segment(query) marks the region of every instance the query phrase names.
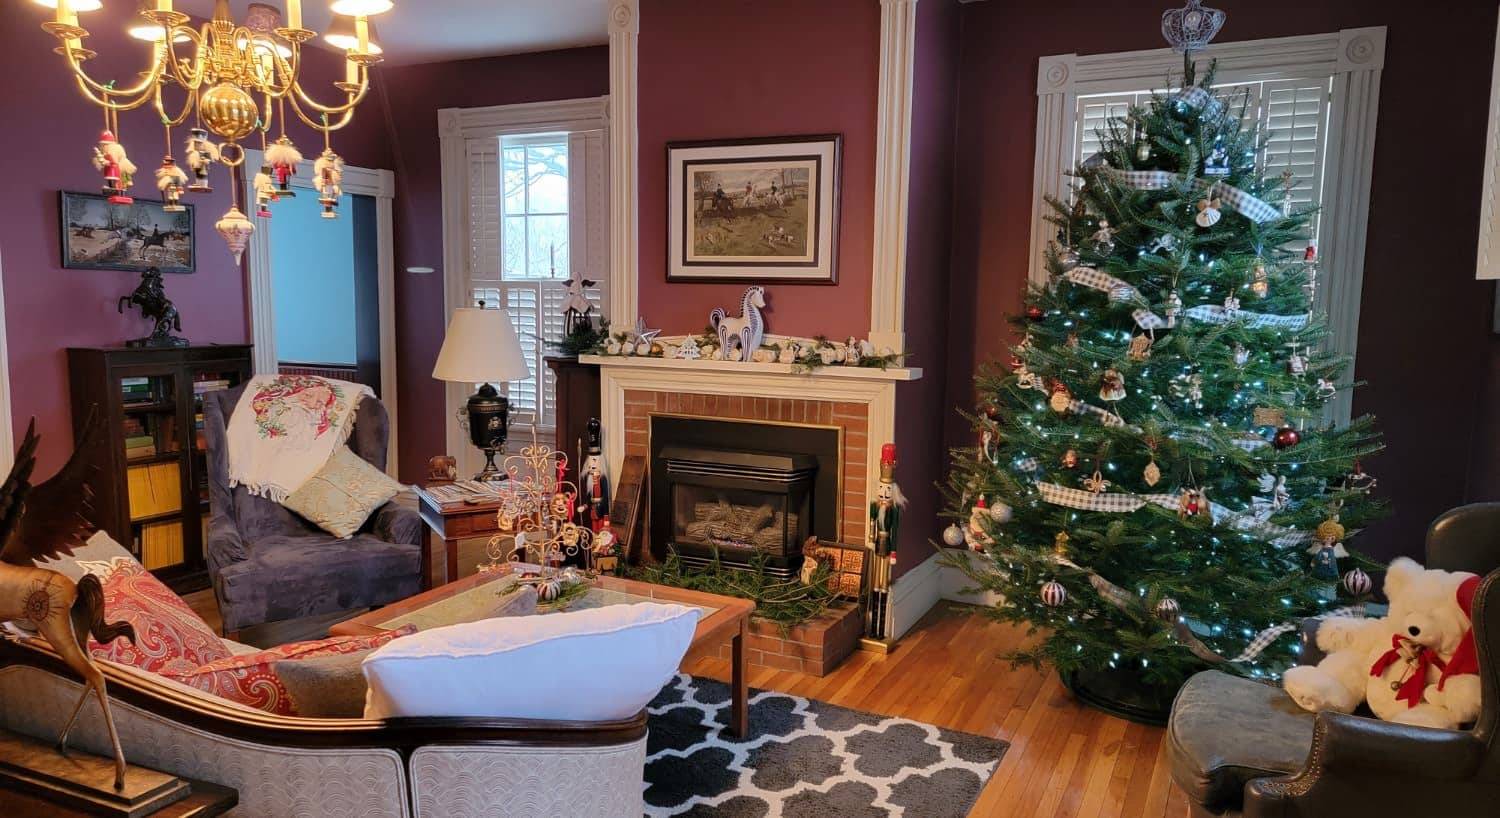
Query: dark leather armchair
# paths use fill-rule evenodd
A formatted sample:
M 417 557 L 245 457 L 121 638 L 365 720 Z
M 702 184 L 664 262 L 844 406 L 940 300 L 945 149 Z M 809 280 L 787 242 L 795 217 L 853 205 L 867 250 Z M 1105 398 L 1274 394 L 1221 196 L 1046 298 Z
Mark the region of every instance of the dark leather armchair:
M 269 499 L 251 495 L 243 486 L 229 488 L 225 429 L 243 391 L 244 386 L 205 395 L 204 406 L 211 512 L 205 555 L 226 636 L 255 625 L 384 605 L 410 596 L 422 589 L 421 564 L 426 531 L 414 506 L 396 499 L 379 509 L 351 539 L 337 539 Z M 388 413 L 378 399 L 361 400 L 347 446 L 378 469 L 385 469 L 389 430 Z
M 1333 818 L 1340 816 L 1493 816 L 1500 812 L 1500 635 L 1500 502 L 1464 506 L 1441 515 L 1428 530 L 1427 567 L 1468 571 L 1485 576 L 1472 609 L 1482 684 L 1482 712 L 1472 730 L 1441 730 L 1393 724 L 1356 715 L 1302 712 L 1281 689 L 1209 670 L 1192 677 L 1179 695 L 1167 728 L 1173 778 L 1191 799 L 1193 816 Z M 1317 660 L 1310 638 L 1303 659 Z

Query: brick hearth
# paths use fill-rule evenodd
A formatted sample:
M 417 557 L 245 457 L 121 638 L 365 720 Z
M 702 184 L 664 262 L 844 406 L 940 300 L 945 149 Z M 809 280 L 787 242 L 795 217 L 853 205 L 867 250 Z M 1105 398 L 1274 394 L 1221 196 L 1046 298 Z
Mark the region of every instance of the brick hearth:
M 844 542 L 857 544 L 864 542 L 865 532 L 869 407 L 863 403 L 752 397 L 626 389 L 624 393 L 624 454 L 649 457 L 650 416 L 658 414 L 824 426 L 843 429 L 843 447 L 841 455 L 842 485 L 839 531 Z
M 808 674 L 821 677 L 832 671 L 857 648 L 859 639 L 863 632 L 863 618 L 859 607 L 849 601 L 830 609 L 821 616 L 790 629 L 785 634 L 775 623 L 752 619 L 746 649 L 746 664 Z M 730 642 L 726 640 L 715 646 L 706 646 L 692 655 L 696 657 L 732 658 Z

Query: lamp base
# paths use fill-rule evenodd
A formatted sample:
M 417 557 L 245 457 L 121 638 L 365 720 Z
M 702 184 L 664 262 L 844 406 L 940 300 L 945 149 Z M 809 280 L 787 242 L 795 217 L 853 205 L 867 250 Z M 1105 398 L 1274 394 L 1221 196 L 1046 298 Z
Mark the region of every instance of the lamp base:
M 483 449 L 486 459 L 484 467 L 475 475 L 474 480 L 478 482 L 502 482 L 509 479 L 509 475 L 498 467 L 495 460 L 500 447 L 492 447 Z

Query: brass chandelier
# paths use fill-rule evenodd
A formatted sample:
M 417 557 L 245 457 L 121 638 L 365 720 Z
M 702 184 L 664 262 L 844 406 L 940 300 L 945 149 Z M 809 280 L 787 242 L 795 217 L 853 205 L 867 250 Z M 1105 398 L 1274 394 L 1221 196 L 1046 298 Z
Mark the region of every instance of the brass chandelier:
M 338 22 L 325 38 L 346 50 L 345 79 L 333 83 L 343 99 L 327 106 L 311 97 L 300 81 L 302 46 L 317 34 L 303 27 L 301 0 L 285 0 L 285 26 L 278 8 L 253 2 L 243 24 L 232 19 L 227 0 L 216 0 L 212 18 L 195 29 L 188 15 L 174 9 L 172 0 L 141 0 L 139 24 L 131 28 L 131 35 L 151 42 L 150 62 L 132 86 L 99 81 L 89 76 L 84 65 L 97 54 L 83 45 L 90 32 L 79 25 L 78 14 L 102 8 L 102 0 L 33 0 L 42 5 L 55 7 L 55 17 L 41 26 L 60 41 L 58 49 L 84 96 L 104 111 L 104 127 L 94 150 L 93 165 L 103 176 L 102 191 L 112 204 L 131 204 L 128 192 L 137 169 L 117 139 L 119 113 L 152 105 L 164 127 L 167 150 L 154 175 L 166 211 L 180 211 L 183 193 L 210 191 L 209 172 L 216 163 L 237 170 L 246 159 L 242 142 L 258 135 L 265 160 L 253 184 L 258 218 L 270 218 L 269 204 L 295 194 L 290 183 L 304 157 L 285 132 L 287 110 L 323 136 L 323 149 L 312 170 L 324 218 L 336 218 L 343 168 L 342 159 L 332 150 L 331 133 L 348 125 L 370 86 L 369 68 L 380 60 L 380 47 L 372 41 L 370 17 L 392 9 L 393 0 L 332 0 L 331 10 L 353 22 L 340 33 Z M 239 207 L 239 187 L 234 170 L 230 171 L 231 207 L 215 225 L 238 263 L 255 225 Z M 172 129 L 188 122 L 193 119 L 185 146 L 186 171 L 172 157 Z M 181 106 L 167 106 L 163 92 L 172 85 L 186 94 Z M 280 135 L 271 140 L 273 126 Z

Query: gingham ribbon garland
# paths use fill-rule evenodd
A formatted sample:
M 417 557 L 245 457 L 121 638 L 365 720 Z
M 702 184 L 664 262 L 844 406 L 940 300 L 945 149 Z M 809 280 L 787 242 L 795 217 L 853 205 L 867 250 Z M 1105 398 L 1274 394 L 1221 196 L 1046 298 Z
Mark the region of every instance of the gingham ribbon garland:
M 1179 508 L 1181 493 L 1136 494 L 1121 492 L 1108 492 L 1096 493 L 1037 480 L 1035 485 L 1041 498 L 1048 503 L 1078 510 L 1112 513 L 1131 513 L 1150 503 L 1169 510 Z M 1276 525 L 1247 514 L 1239 513 L 1210 500 L 1209 509 L 1215 523 L 1226 525 L 1236 530 L 1268 538 L 1279 548 L 1289 548 L 1310 542 L 1312 534 Z
M 1193 86 L 1181 90 L 1173 95 L 1174 101 L 1195 109 L 1202 109 L 1209 117 L 1216 117 L 1224 110 L 1224 103 L 1211 93 L 1198 86 Z
M 1185 310 L 1186 318 L 1205 323 L 1217 324 L 1238 322 L 1252 328 L 1276 327 L 1300 330 L 1308 323 L 1308 315 L 1279 315 L 1256 313 L 1240 310 L 1228 310 L 1218 305 L 1200 305 Z M 1076 267 L 1064 273 L 1062 277 L 1071 283 L 1106 293 L 1111 301 L 1147 303 L 1137 289 L 1123 280 L 1091 267 Z M 1132 311 L 1132 317 L 1143 330 L 1167 328 L 1167 322 L 1146 307 Z
M 1193 178 L 1191 182 L 1192 188 L 1201 194 L 1217 186 L 1217 196 L 1227 205 L 1258 224 L 1284 217 L 1281 211 L 1250 193 L 1217 179 Z M 1164 190 L 1180 185 L 1185 178 L 1180 174 L 1162 170 L 1128 171 L 1116 169 L 1105 170 L 1122 184 L 1132 189 L 1149 191 Z
M 1266 628 L 1258 633 L 1238 656 L 1227 661 L 1234 663 L 1251 661 L 1266 649 L 1280 636 L 1298 629 L 1301 624 L 1296 622 L 1286 622 Z M 1311 618 L 1320 620 L 1333 617 L 1348 616 L 1364 617 L 1366 608 L 1361 604 L 1336 609 Z

